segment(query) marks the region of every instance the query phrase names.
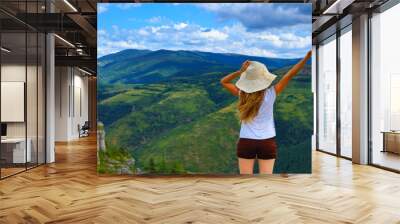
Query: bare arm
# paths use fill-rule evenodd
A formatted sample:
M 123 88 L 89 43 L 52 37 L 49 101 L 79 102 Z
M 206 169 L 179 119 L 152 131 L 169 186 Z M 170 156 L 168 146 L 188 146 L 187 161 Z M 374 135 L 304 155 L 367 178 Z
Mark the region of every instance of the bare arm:
M 304 58 L 289 70 L 279 81 L 275 86 L 276 95 L 283 91 L 286 86 L 287 86 L 289 82 L 304 66 L 311 56 L 311 51 L 309 51 Z
M 240 70 L 234 72 L 222 78 L 220 82 L 224 88 L 228 90 L 232 95 L 237 96 L 239 95 L 239 89 L 232 83 L 232 79 L 233 80 L 239 76 L 246 70 L 250 63 L 249 61 L 245 61 L 242 66 Z

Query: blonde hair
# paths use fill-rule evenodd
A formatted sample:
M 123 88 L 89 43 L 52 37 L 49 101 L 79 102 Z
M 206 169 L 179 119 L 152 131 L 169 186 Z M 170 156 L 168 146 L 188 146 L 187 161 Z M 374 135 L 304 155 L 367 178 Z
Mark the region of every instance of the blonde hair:
M 243 123 L 251 122 L 258 113 L 259 110 L 263 101 L 265 93 L 265 89 L 263 90 L 257 91 L 252 93 L 248 93 L 241 91 L 240 90 L 239 97 L 238 109 L 239 113 L 239 118 Z

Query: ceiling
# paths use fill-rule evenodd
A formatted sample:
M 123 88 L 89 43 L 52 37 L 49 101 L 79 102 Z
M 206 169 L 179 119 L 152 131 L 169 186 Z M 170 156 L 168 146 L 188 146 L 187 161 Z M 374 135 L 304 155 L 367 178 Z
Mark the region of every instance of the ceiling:
M 25 55 L 24 49 L 25 43 L 25 31 L 35 33 L 51 32 L 56 34 L 55 39 L 55 44 L 56 66 L 77 66 L 94 74 L 96 73 L 97 48 L 96 35 L 97 19 L 96 0 L 0 0 L 0 22 L 4 40 L 2 45 L 6 46 L 5 41 L 7 41 L 7 48 L 13 49 L 9 56 Z M 31 49 L 32 45 L 28 45 L 28 56 Z
M 356 17 L 363 13 L 367 13 L 375 9 L 388 1 L 389 0 L 312 0 L 313 6 L 313 19 L 312 17 L 313 25 L 312 31 L 313 37 L 313 44 L 317 44 L 320 40 L 325 38 L 335 33 L 337 29 L 341 29 L 351 23 L 353 17 Z
M 17 48 L 21 41 L 17 34 L 26 31 L 53 32 L 57 34 L 55 41 L 56 65 L 61 65 L 78 66 L 89 71 L 94 74 L 96 73 L 97 48 L 96 36 L 97 30 L 97 2 L 135 2 L 131 0 L 28 0 L 0 0 L 0 21 L 2 32 L 8 33 L 5 38 L 16 41 L 13 47 Z M 269 1 L 251 1 L 254 2 L 304 2 L 313 4 L 313 15 L 312 19 L 313 25 L 313 43 L 319 42 L 317 37 L 325 35 L 324 33 L 335 32 L 332 27 L 336 25 L 339 20 L 344 21 L 343 18 L 348 17 L 351 23 L 351 16 L 356 16 L 360 13 L 377 7 L 388 0 L 289 0 L 284 1 L 280 0 L 271 0 Z M 203 0 L 188 0 L 194 2 L 199 2 Z M 169 0 L 162 0 L 156 2 L 166 2 Z M 229 2 L 232 0 L 225 0 Z

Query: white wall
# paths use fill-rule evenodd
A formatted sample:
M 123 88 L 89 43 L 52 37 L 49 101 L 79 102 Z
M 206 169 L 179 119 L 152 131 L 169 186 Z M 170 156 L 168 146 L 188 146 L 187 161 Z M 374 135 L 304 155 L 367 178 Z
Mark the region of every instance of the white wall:
M 14 64 L 3 64 L 1 67 L 1 81 L 14 81 L 25 82 L 26 68 L 24 63 L 24 65 Z M 25 137 L 25 122 L 7 122 L 7 137 Z M 7 108 L 1 108 L 1 110 L 7 110 Z
M 85 121 L 88 121 L 88 78 L 81 72 L 78 69 L 70 67 L 56 67 L 56 76 L 55 107 L 55 125 L 56 129 L 55 136 L 55 141 L 70 141 L 79 138 L 78 125 L 83 125 Z
M 68 121 L 69 114 L 68 109 L 69 107 L 68 102 L 69 98 L 68 94 L 69 90 L 68 90 L 70 82 L 69 68 L 65 67 L 56 67 L 55 70 L 55 114 L 54 112 L 55 118 L 55 141 L 67 141 L 68 139 L 69 126 Z
M 74 81 L 73 85 L 74 85 L 73 100 L 74 98 L 74 108 L 72 108 L 72 114 L 73 119 L 71 120 L 72 124 L 72 126 L 71 135 L 75 137 L 79 137 L 78 129 L 77 127 L 79 123 L 81 126 L 86 122 L 84 121 L 88 121 L 88 79 L 86 76 L 82 76 L 82 73 L 79 73 L 79 75 L 75 75 L 77 70 L 75 70 Z
M 36 159 L 39 159 L 38 163 L 44 163 L 44 150 L 45 145 L 44 138 L 45 133 L 44 128 L 45 123 L 44 118 L 44 92 L 43 85 L 44 87 L 42 68 L 36 66 L 14 63 L 4 63 L 1 67 L 2 82 L 24 82 L 26 85 L 26 107 L 23 105 L 19 112 L 24 114 L 26 111 L 26 120 L 19 122 L 5 122 L 7 125 L 7 138 L 25 138 L 25 134 L 29 140 L 29 148 L 31 148 L 32 162 L 37 162 Z M 11 113 L 15 113 L 15 111 L 6 111 L 14 109 L 9 107 L 1 107 L 2 112 Z M 2 95 L 2 98 L 7 98 L 7 95 Z M 20 90 L 22 95 L 24 94 L 24 90 Z

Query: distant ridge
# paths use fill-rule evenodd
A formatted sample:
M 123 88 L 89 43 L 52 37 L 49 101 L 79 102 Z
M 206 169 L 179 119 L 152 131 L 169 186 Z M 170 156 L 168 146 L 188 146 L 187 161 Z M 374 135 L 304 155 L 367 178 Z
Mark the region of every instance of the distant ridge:
M 236 53 L 220 53 L 204 51 L 192 50 L 194 51 L 188 50 L 175 50 L 161 49 L 157 50 L 139 49 L 125 49 L 120 51 L 102 56 L 97 59 L 99 60 L 103 60 L 108 57 L 113 56 L 123 55 L 128 53 L 137 52 L 141 52 L 145 53 L 161 51 L 164 52 L 188 52 L 199 53 L 214 54 L 218 54 L 230 56 L 242 56 L 260 58 L 280 59 L 287 60 L 298 60 L 301 58 L 288 58 L 270 57 L 256 56 L 252 55 L 248 55 Z
M 250 60 L 259 61 L 267 65 L 270 70 L 284 67 L 295 64 L 299 59 L 270 58 L 228 53 L 217 53 L 197 51 L 178 50 L 176 51 L 162 49 L 157 51 L 134 49 L 128 49 L 122 51 L 104 56 L 98 59 L 98 65 L 100 80 L 104 83 L 156 83 L 174 78 L 190 77 L 207 73 L 214 70 L 220 72 L 229 72 L 238 69 L 245 60 Z

